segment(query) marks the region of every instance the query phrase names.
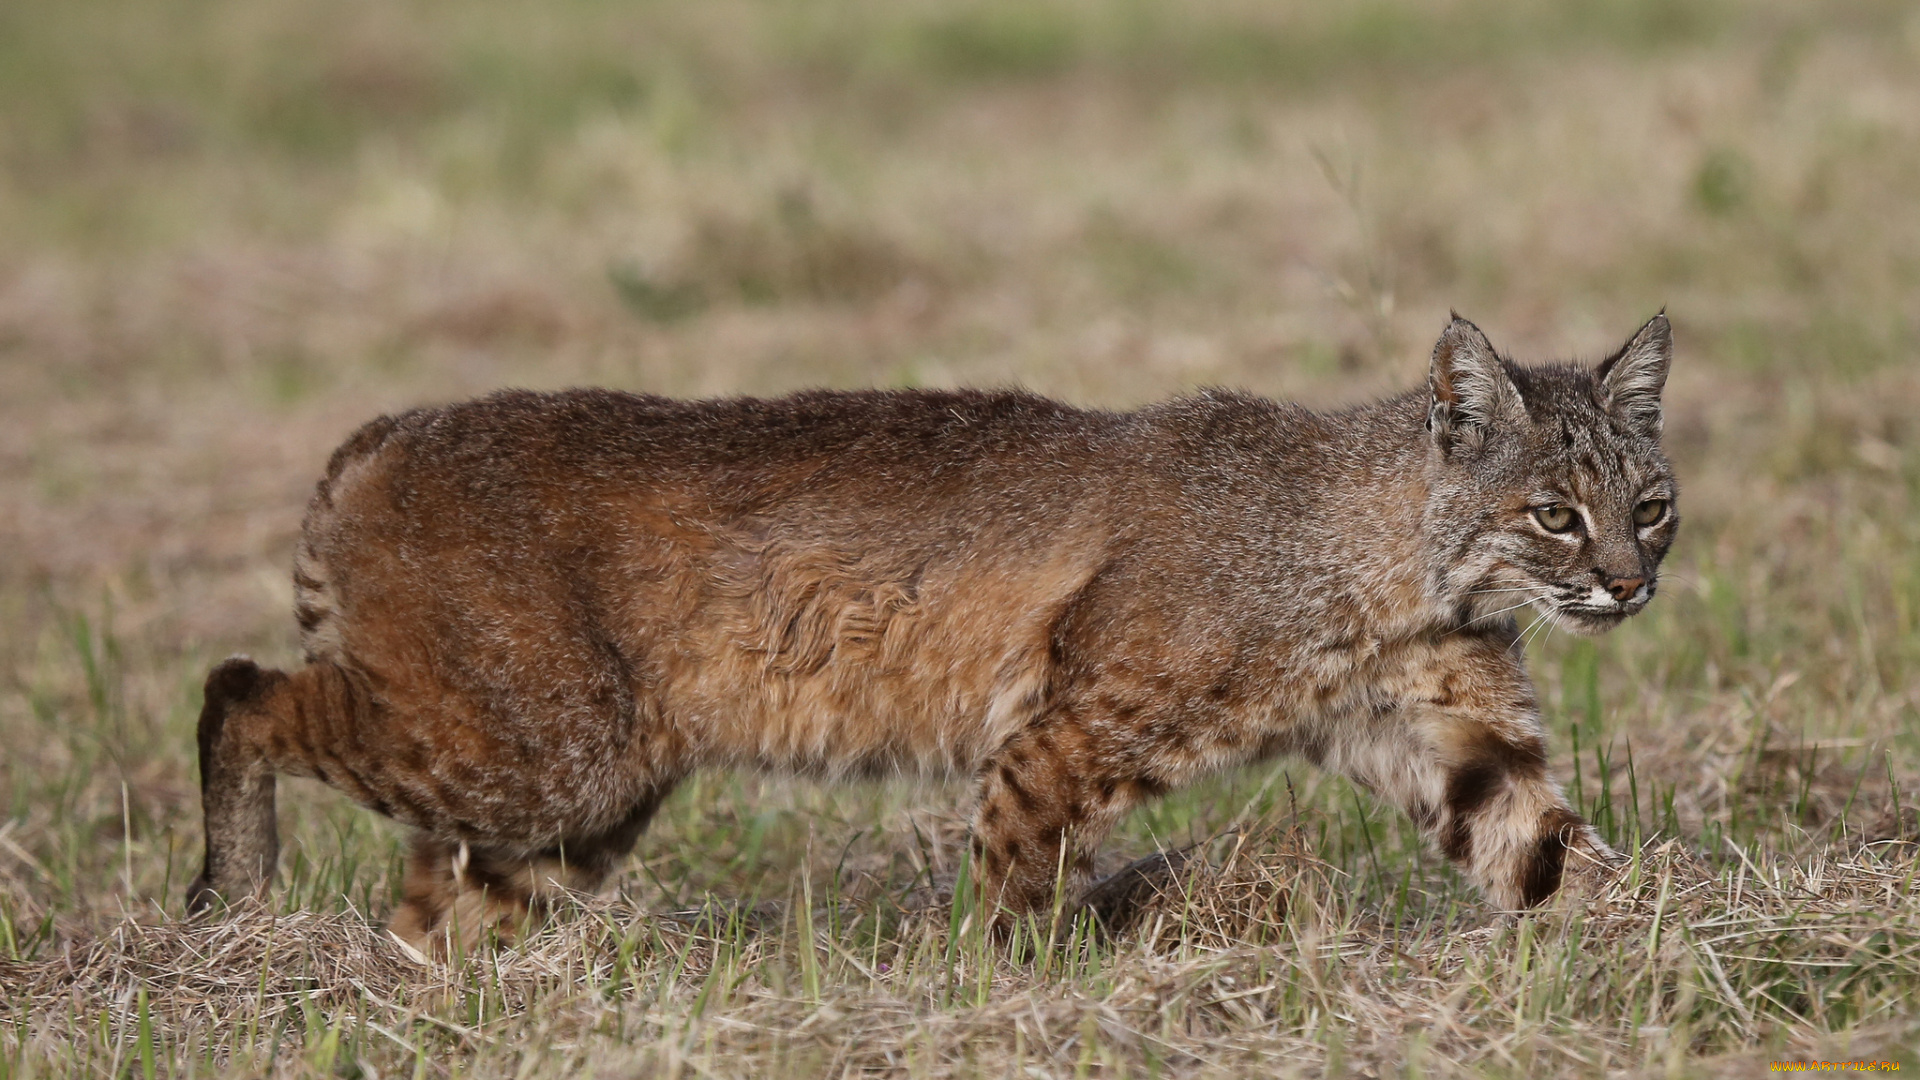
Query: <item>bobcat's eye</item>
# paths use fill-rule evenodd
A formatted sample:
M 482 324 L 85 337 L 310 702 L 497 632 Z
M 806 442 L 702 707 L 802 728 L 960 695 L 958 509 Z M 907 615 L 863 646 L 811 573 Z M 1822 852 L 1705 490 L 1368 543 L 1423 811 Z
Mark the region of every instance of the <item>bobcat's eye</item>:
M 1563 533 L 1572 530 L 1579 520 L 1576 512 L 1571 507 L 1555 504 L 1533 508 L 1533 514 L 1536 520 L 1543 528 L 1552 533 Z
M 1664 499 L 1647 499 L 1637 504 L 1633 512 L 1633 518 L 1636 525 L 1643 527 L 1654 525 L 1665 517 L 1668 509 L 1668 501 Z

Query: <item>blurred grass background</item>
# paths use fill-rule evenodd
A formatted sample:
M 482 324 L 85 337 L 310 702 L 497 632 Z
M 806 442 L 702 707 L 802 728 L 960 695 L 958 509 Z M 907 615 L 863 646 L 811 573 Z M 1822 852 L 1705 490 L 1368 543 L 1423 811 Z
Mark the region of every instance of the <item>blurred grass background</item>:
M 599 0 L 10 0 L 0 11 L 0 906 L 9 926 L 43 926 L 33 956 L 131 911 L 174 907 L 199 851 L 192 722 L 206 665 L 235 650 L 281 665 L 296 661 L 287 568 L 303 502 L 331 446 L 373 413 L 515 385 L 600 384 L 679 395 L 780 392 L 804 386 L 1022 384 L 1085 403 L 1124 407 L 1204 384 L 1231 384 L 1332 408 L 1415 384 L 1450 307 L 1523 359 L 1598 358 L 1664 304 L 1680 341 L 1667 418 L 1687 522 L 1653 610 L 1597 644 L 1550 638 L 1532 646 L 1563 777 L 1613 838 L 1679 837 L 1713 861 L 1756 850 L 1791 857 L 1916 836 L 1920 564 L 1920 17 L 1907 2 L 1296 2 L 724 0 L 693 4 Z M 628 878 L 666 902 L 786 895 L 798 868 L 831 847 L 901 889 L 923 880 L 957 822 L 959 794 L 714 776 L 677 794 Z M 1295 764 L 1232 777 L 1135 814 L 1110 846 L 1121 854 L 1210 834 L 1243 812 L 1303 814 L 1364 904 L 1471 908 L 1471 896 L 1401 824 Z M 288 906 L 383 913 L 396 881 L 392 832 L 320 788 L 286 782 Z M 1683 1047 L 1682 1058 L 1759 1045 L 1723 1033 Z M 1782 1023 L 1798 1039 L 1845 1026 Z

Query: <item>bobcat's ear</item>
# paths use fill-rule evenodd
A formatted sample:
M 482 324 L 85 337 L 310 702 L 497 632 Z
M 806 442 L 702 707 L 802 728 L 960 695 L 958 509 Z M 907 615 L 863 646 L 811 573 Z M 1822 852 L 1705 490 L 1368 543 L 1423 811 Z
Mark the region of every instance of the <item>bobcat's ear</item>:
M 1670 324 L 1663 310 L 1649 321 L 1613 356 L 1602 363 L 1596 374 L 1601 403 L 1617 418 L 1658 434 L 1662 426 L 1661 396 L 1672 358 L 1672 338 Z
M 1437 342 L 1431 358 L 1429 378 L 1430 399 L 1427 426 L 1436 443 L 1444 451 L 1464 444 L 1476 449 L 1496 424 L 1524 416 L 1524 407 L 1518 390 L 1485 335 L 1472 323 L 1455 315 Z

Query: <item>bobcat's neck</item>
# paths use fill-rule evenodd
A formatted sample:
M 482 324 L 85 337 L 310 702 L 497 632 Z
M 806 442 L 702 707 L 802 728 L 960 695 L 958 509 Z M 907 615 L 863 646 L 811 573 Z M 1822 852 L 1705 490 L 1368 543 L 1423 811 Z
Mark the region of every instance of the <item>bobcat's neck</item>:
M 1391 564 L 1378 568 L 1385 579 L 1381 587 L 1404 599 L 1396 610 L 1413 622 L 1447 634 L 1466 625 L 1493 626 L 1477 616 L 1490 605 L 1476 602 L 1496 565 L 1497 556 L 1471 542 L 1481 522 L 1501 509 L 1482 500 L 1461 500 L 1458 480 L 1427 427 L 1427 393 L 1415 390 L 1347 414 L 1356 456 L 1384 464 L 1353 477 L 1354 487 L 1373 503 L 1384 526 L 1379 544 L 1396 555 Z M 1511 602 L 1503 600 L 1490 608 L 1512 610 Z
M 1370 637 L 1397 638 L 1451 630 L 1469 618 L 1469 594 L 1483 569 L 1462 564 L 1463 547 L 1457 531 L 1450 528 L 1434 498 L 1444 465 L 1426 428 L 1426 394 L 1413 392 L 1320 419 L 1324 439 L 1311 467 L 1298 474 L 1323 510 L 1319 526 L 1310 533 L 1337 609 L 1342 597 L 1359 608 L 1356 621 L 1369 624 Z

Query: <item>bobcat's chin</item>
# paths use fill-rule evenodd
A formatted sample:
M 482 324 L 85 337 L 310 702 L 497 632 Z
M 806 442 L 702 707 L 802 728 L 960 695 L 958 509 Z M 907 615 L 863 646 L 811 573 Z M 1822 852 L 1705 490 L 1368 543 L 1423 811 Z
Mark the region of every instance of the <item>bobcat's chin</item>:
M 1651 589 L 1645 595 L 1627 603 L 1604 606 L 1581 604 L 1559 604 L 1548 608 L 1546 614 L 1558 627 L 1580 636 L 1597 636 L 1605 633 L 1645 609 L 1651 598 Z

